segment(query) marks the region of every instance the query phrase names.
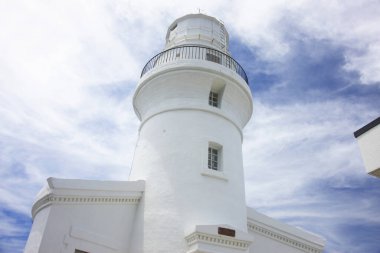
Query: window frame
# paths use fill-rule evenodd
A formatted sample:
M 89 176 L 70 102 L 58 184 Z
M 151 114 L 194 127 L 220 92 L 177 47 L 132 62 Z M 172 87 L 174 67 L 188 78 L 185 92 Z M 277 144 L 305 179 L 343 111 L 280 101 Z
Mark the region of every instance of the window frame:
M 209 141 L 207 141 L 205 146 L 207 145 L 207 149 L 205 148 L 202 156 L 203 160 L 203 167 L 200 174 L 204 176 L 228 182 L 228 178 L 224 172 L 223 159 L 223 146 L 215 142 Z M 212 150 L 216 150 L 217 152 L 217 158 L 212 160 L 212 155 L 210 152 L 211 158 L 211 163 L 211 167 L 209 167 L 209 151 Z M 216 167 L 215 165 L 212 169 L 212 164 L 213 160 L 217 161 L 216 162 Z
M 220 163 L 219 159 L 220 153 L 219 149 L 214 148 L 209 146 L 208 149 L 208 169 L 211 169 L 216 171 L 220 170 Z
M 209 105 L 215 107 L 219 108 L 219 93 L 211 90 L 209 93 Z

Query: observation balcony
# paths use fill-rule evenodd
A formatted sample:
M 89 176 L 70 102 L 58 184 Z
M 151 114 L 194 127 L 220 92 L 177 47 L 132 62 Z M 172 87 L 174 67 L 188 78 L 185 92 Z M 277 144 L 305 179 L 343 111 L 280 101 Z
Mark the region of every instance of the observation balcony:
M 206 47 L 198 46 L 192 45 L 194 46 L 180 46 L 168 49 L 156 55 L 151 59 L 148 62 L 143 69 L 140 77 L 156 67 L 172 62 L 180 60 L 187 60 L 185 59 L 194 60 L 201 60 L 213 62 L 213 63 L 222 65 L 227 68 L 232 70 L 245 80 L 248 86 L 248 78 L 244 70 L 238 62 L 228 55 L 218 50 Z

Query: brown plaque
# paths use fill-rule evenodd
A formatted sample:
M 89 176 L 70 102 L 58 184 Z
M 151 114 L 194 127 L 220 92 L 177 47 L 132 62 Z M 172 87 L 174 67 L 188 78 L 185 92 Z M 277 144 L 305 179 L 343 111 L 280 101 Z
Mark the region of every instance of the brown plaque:
M 235 237 L 235 230 L 221 227 L 218 227 L 218 234 L 232 237 Z

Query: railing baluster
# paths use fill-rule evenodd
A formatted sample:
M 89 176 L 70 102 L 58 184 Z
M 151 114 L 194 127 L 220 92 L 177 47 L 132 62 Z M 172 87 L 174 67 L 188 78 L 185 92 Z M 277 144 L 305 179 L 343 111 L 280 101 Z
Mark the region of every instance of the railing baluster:
M 244 70 L 237 61 L 228 55 L 218 50 L 211 48 L 200 46 L 180 46 L 173 48 L 169 49 L 162 52 L 153 57 L 144 67 L 141 74 L 141 77 L 152 69 L 168 62 L 174 61 L 178 59 L 192 59 L 211 60 L 205 57 L 208 52 L 211 58 L 212 62 L 218 63 L 234 71 L 243 78 L 248 85 L 248 78 Z

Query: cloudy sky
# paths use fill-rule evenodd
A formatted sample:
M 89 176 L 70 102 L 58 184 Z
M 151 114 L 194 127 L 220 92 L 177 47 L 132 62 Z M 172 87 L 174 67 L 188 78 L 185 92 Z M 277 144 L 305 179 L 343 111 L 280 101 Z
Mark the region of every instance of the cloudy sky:
M 327 239 L 326 253 L 380 252 L 380 180 L 366 175 L 353 132 L 380 115 L 380 4 L 379 0 L 263 1 L 244 0 L 140 1 L 99 0 L 87 1 L 12 1 L 0 0 L 0 178 L 0 252 L 22 252 L 31 226 L 30 210 L 35 196 L 48 177 L 127 180 L 130 169 L 139 123 L 133 111 L 131 99 L 143 66 L 154 55 L 162 50 L 167 27 L 174 19 L 189 13 L 203 12 L 221 19 L 225 24 L 230 35 L 230 51 L 246 70 L 254 98 L 254 115 L 246 128 L 243 148 L 246 180 L 247 203 L 265 214 L 321 235 Z

